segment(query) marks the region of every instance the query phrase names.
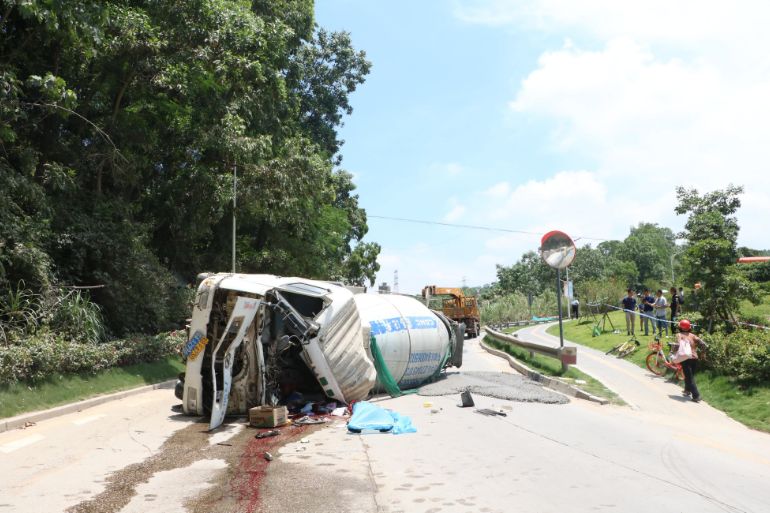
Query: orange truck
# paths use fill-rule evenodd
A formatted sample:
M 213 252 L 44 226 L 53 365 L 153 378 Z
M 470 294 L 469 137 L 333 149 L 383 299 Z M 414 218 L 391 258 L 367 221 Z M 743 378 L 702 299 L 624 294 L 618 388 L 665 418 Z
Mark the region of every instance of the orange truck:
M 434 296 L 443 296 L 442 305 L 442 313 L 447 317 L 457 322 L 464 323 L 466 336 L 473 338 L 478 336 L 480 331 L 480 315 L 476 297 L 466 296 L 461 288 L 454 288 L 438 287 L 434 285 L 423 287 L 422 293 L 422 297 L 426 299 L 426 305 L 429 305 L 430 299 Z

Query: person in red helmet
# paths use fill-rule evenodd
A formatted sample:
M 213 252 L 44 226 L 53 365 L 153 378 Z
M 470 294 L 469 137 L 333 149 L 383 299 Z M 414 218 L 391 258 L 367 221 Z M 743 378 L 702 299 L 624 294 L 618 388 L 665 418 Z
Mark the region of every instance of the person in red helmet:
M 694 378 L 698 358 L 697 351 L 699 345 L 706 345 L 701 339 L 691 332 L 691 322 L 687 319 L 681 319 L 678 324 L 679 330 L 677 334 L 677 340 L 679 347 L 674 360 L 681 364 L 684 373 L 685 383 L 683 394 L 686 396 L 691 396 L 694 402 L 700 402 L 700 395 Z

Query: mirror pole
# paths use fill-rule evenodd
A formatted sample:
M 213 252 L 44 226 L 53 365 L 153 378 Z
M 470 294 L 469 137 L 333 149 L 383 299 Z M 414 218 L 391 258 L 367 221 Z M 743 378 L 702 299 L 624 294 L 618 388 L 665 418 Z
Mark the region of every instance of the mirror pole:
M 562 312 L 561 289 L 561 270 L 557 269 L 556 291 L 557 293 L 558 316 L 559 322 L 560 348 L 564 348 L 563 337 Z

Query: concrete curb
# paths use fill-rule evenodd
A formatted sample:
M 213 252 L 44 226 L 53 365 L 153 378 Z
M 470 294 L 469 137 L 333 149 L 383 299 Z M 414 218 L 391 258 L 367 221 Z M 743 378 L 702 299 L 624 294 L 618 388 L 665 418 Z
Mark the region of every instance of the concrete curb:
M 478 342 L 483 349 L 493 355 L 507 360 L 510 366 L 522 374 L 533 380 L 542 384 L 547 387 L 569 396 L 596 402 L 603 405 L 610 404 L 608 399 L 592 395 L 579 388 L 550 377 L 546 376 L 531 369 L 510 355 L 502 351 L 493 348 L 485 344 L 483 339 Z
M 150 385 L 135 388 L 114 393 L 95 397 L 81 401 L 56 407 L 46 410 L 22 414 L 17 416 L 4 419 L 0 419 L 0 433 L 25 426 L 28 423 L 35 423 L 89 408 L 108 402 L 150 391 L 158 389 L 173 389 L 177 380 L 173 379 L 167 381 Z

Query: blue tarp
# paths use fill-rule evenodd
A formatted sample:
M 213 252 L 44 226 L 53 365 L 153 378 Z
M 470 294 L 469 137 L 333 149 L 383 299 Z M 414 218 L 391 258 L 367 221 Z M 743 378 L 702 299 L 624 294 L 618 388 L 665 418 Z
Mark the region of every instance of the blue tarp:
M 390 432 L 394 434 L 411 433 L 416 432 L 416 428 L 413 425 L 409 417 L 401 415 L 394 411 L 385 409 L 371 403 L 364 401 L 360 401 L 353 404 L 353 413 L 348 423 L 348 430 L 352 432 L 359 433 L 363 431 L 373 431 Z

